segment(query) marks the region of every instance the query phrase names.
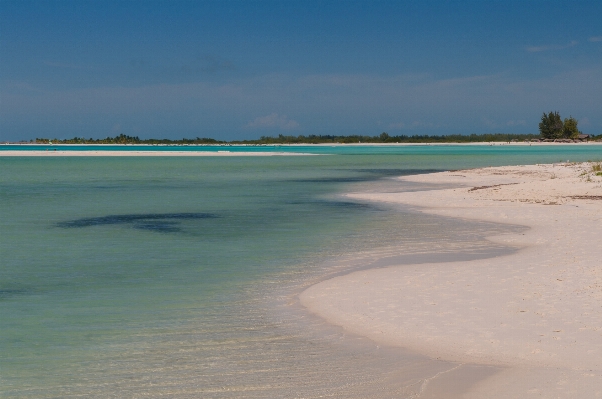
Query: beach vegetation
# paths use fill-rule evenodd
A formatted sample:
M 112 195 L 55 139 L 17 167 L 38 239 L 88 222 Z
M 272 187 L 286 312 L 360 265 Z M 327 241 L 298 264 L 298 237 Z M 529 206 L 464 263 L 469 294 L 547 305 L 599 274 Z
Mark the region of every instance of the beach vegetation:
M 563 122 L 563 137 L 566 138 L 575 139 L 582 133 L 577 129 L 578 122 L 576 119 L 571 116 L 569 118 L 565 118 Z
M 578 120 L 571 116 L 562 120 L 562 119 L 558 111 L 552 111 L 548 113 L 543 113 L 539 127 L 540 134 L 543 139 L 577 139 L 581 133 L 578 129 Z
M 561 138 L 563 131 L 563 124 L 562 120 L 558 111 L 552 111 L 547 114 L 544 112 L 541 118 L 541 122 L 539 124 L 539 129 L 541 136 L 545 139 L 554 139 Z

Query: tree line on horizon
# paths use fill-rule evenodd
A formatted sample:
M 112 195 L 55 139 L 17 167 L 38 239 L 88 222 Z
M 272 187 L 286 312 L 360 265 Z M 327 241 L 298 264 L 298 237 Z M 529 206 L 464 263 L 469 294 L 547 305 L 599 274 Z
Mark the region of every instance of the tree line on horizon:
M 187 139 L 185 138 L 180 140 L 162 139 L 141 139 L 137 136 L 132 136 L 121 134 L 114 137 L 108 137 L 101 139 L 75 137 L 71 139 L 59 139 L 37 138 L 34 140 L 30 140 L 31 143 L 42 144 L 122 144 L 220 144 L 225 142 L 209 138 L 202 138 L 198 137 L 194 139 Z
M 210 138 L 197 137 L 193 139 L 184 138 L 180 140 L 164 139 L 141 139 L 137 136 L 131 136 L 123 134 L 113 137 L 108 137 L 101 139 L 75 137 L 71 139 L 57 139 L 37 138 L 29 142 L 39 144 L 138 144 L 157 145 L 161 144 L 182 145 L 205 144 L 203 145 L 236 144 L 259 145 L 294 144 L 323 144 L 376 143 L 463 143 L 486 142 L 503 142 L 533 140 L 538 139 L 576 139 L 582 133 L 577 129 L 578 121 L 571 116 L 562 120 L 557 110 L 542 115 L 539 125 L 540 134 L 508 134 L 502 133 L 465 135 L 461 134 L 439 135 L 398 135 L 392 136 L 385 132 L 375 136 L 359 135 L 300 135 L 296 136 L 279 134 L 278 136 L 263 136 L 255 140 L 241 140 L 223 141 Z
M 263 136 L 256 140 L 242 140 L 222 141 L 209 138 L 200 138 L 175 140 L 167 139 L 141 139 L 137 136 L 120 135 L 101 139 L 75 137 L 71 139 L 57 139 L 37 138 L 29 142 L 39 144 L 158 144 L 178 144 L 182 145 L 199 144 L 253 144 L 262 145 L 285 144 L 334 144 L 339 143 L 343 144 L 358 143 L 460 143 L 483 142 L 504 142 L 537 139 L 540 135 L 532 134 L 505 134 L 501 133 L 487 134 L 477 134 L 463 135 L 459 134 L 445 135 L 401 135 L 391 136 L 385 132 L 375 136 L 359 135 L 300 135 L 296 136 L 279 134 L 277 137 Z

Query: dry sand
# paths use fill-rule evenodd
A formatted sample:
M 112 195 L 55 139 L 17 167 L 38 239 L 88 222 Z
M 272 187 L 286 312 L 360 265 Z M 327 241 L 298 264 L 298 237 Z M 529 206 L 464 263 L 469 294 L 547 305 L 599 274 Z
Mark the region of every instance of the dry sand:
M 368 337 L 381 344 L 405 347 L 434 357 L 464 364 L 496 365 L 500 371 L 478 383 L 459 397 L 474 398 L 602 398 L 602 177 L 594 174 L 590 163 L 487 168 L 402 177 L 407 181 L 431 183 L 455 183 L 462 188 L 400 193 L 353 193 L 348 196 L 357 199 L 414 205 L 424 212 L 454 217 L 523 225 L 531 228 L 525 233 L 488 237 L 492 241 L 505 243 L 522 249 L 511 255 L 476 261 L 397 266 L 360 271 L 321 282 L 300 294 L 301 303 L 318 315 L 350 332 Z

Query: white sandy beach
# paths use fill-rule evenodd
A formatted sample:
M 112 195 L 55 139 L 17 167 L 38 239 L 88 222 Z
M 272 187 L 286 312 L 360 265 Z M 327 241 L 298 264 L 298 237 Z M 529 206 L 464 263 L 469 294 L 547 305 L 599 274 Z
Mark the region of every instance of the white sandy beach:
M 501 371 L 475 385 L 462 398 L 589 398 L 602 397 L 602 177 L 592 173 L 592 163 L 563 164 L 488 168 L 402 177 L 407 181 L 431 183 L 455 183 L 464 188 L 400 193 L 353 193 L 348 196 L 358 199 L 412 205 L 424 212 L 453 217 L 522 225 L 530 227 L 525 233 L 487 237 L 491 240 L 522 248 L 512 255 L 473 261 L 398 266 L 360 271 L 325 281 L 311 287 L 300 295 L 300 302 L 316 314 L 350 332 L 368 337 L 381 344 L 405 347 L 430 356 L 464 364 L 498 365 Z

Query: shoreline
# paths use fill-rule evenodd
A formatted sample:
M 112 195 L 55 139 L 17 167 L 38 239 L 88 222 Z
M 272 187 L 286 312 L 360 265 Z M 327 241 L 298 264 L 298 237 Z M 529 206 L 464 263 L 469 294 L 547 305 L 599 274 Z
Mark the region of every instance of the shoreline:
M 295 147 L 320 147 L 371 146 L 393 147 L 414 146 L 520 146 L 547 146 L 570 145 L 585 146 L 594 145 L 602 145 L 602 140 L 596 140 L 571 143 L 551 142 L 466 142 L 462 143 L 456 142 L 429 142 L 411 143 L 407 142 L 403 143 L 300 143 L 250 144 L 165 144 L 106 144 L 102 143 L 94 144 L 64 144 L 60 143 L 54 144 L 32 143 L 0 143 L 0 155 L 3 151 L 2 146 L 37 147 L 57 147 L 61 146 L 70 147 L 142 147 L 201 147 Z
M 320 282 L 301 293 L 299 300 L 309 311 L 350 332 L 367 337 L 380 344 L 406 348 L 433 358 L 466 364 L 501 367 L 501 371 L 474 385 L 467 397 L 525 397 L 529 392 L 548 397 L 602 397 L 602 333 L 602 271 L 599 248 L 602 229 L 602 177 L 591 173 L 582 174 L 591 164 L 579 163 L 488 168 L 401 177 L 400 180 L 429 183 L 452 183 L 464 188 L 398 193 L 352 193 L 347 196 L 357 199 L 417 206 L 421 211 L 444 216 L 529 226 L 525 233 L 488 237 L 489 241 L 502 243 L 522 249 L 511 255 L 474 261 L 397 266 L 359 271 Z

